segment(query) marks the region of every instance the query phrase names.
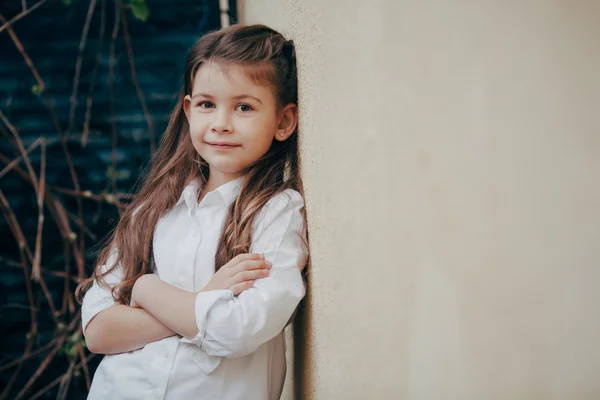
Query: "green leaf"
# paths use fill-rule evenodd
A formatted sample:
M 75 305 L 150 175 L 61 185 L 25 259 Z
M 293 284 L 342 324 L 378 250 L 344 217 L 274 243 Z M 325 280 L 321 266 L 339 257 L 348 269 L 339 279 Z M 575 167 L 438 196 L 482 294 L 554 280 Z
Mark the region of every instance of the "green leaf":
M 68 342 L 72 344 L 76 343 L 79 340 L 80 336 L 78 331 L 76 331 L 68 337 Z
M 63 2 L 66 6 L 70 6 L 72 4 L 72 0 L 63 0 Z
M 32 93 L 36 96 L 40 96 L 43 92 L 43 88 L 40 86 L 36 84 L 37 85 L 33 85 L 31 89 Z
M 65 352 L 67 355 L 72 357 L 76 355 L 77 351 L 77 350 L 75 346 L 71 346 L 67 348 Z
M 130 4 L 130 7 L 135 18 L 144 22 L 148 19 L 149 15 L 149 11 L 148 7 L 145 2 L 145 0 L 132 0 Z

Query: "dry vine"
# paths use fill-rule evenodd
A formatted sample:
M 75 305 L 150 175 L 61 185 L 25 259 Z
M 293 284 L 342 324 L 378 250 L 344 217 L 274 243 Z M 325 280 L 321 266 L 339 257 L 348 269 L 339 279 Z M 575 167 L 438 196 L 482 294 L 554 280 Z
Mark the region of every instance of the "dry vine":
M 82 147 L 87 144 L 93 99 L 93 93 L 97 75 L 100 52 L 99 48 L 91 75 L 86 104 L 85 120 L 82 135 L 78 138 L 72 134 L 82 66 L 82 55 L 85 48 L 92 18 L 97 11 L 97 0 L 91 0 L 82 30 L 75 67 L 68 124 L 65 130 L 61 127 L 48 90 L 34 63 L 12 26 L 22 19 L 35 13 L 48 0 L 42 0 L 27 8 L 27 2 L 22 0 L 22 11 L 9 21 L 0 13 L 0 34 L 8 34 L 12 42 L 23 58 L 37 83 L 36 88 L 44 99 L 58 138 L 40 137 L 26 149 L 18 129 L 0 108 L 0 135 L 16 149 L 18 155 L 15 159 L 0 153 L 0 181 L 9 174 L 31 185 L 36 193 L 38 213 L 37 233 L 34 248 L 30 246 L 4 193 L 0 188 L 0 208 L 19 247 L 19 260 L 0 259 L 3 265 L 23 270 L 30 314 L 30 326 L 22 356 L 0 365 L 0 372 L 12 370 L 12 377 L 0 394 L 0 400 L 7 399 L 39 398 L 58 385 L 58 399 L 66 399 L 74 377 L 81 377 L 81 372 L 89 390 L 91 378 L 87 364 L 96 355 L 88 353 L 82 336 L 80 311 L 73 298 L 73 293 L 76 283 L 86 277 L 85 264 L 86 236 L 94 241 L 98 238 L 85 224 L 82 211 L 82 200 L 87 199 L 102 204 L 114 205 L 120 214 L 131 198 L 130 194 L 117 192 L 113 174 L 109 193 L 95 193 L 82 191 L 67 145 L 67 141 L 80 139 Z M 133 3 L 125 5 L 119 0 L 114 0 L 115 24 L 112 31 L 109 76 L 113 125 L 113 172 L 116 161 L 116 137 L 113 88 L 114 83 L 115 43 L 121 30 L 126 46 L 132 82 L 136 90 L 150 134 L 151 153 L 155 142 L 152 121 L 136 73 L 134 56 L 131 46 L 125 12 Z M 44 267 L 41 253 L 43 229 L 48 213 L 59 229 L 64 247 L 65 271 L 55 271 Z M 48 144 L 59 142 L 69 169 L 72 187 L 68 188 L 46 184 L 46 151 Z M 56 379 L 34 393 L 31 389 L 56 356 L 63 353 L 69 357 L 69 368 Z M 43 345 L 38 344 L 38 321 L 40 309 L 49 312 L 54 322 L 54 338 Z M 47 353 L 37 369 L 16 394 L 13 386 L 22 371 L 25 362 L 43 353 Z M 62 304 L 55 304 L 45 280 L 48 276 L 60 277 L 64 280 Z M 106 24 L 107 0 L 100 0 L 101 20 L 99 34 L 100 44 L 104 39 Z M 58 194 L 74 197 L 77 205 L 75 213 L 69 211 Z M 34 170 L 29 154 L 38 150 L 42 153 L 39 171 Z M 48 304 L 47 309 L 34 301 L 34 290 L 40 289 Z M 144 7 L 143 0 L 136 0 L 137 5 Z M 74 261 L 75 273 L 71 265 L 70 260 Z

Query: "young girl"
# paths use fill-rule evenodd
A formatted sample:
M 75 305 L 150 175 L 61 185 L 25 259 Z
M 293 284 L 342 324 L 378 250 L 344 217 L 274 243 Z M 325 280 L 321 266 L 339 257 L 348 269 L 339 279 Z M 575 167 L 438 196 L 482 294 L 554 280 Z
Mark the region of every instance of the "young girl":
M 297 142 L 297 87 L 294 45 L 266 26 L 235 26 L 205 35 L 192 47 L 185 67 L 184 84 L 148 176 L 139 194 L 122 217 L 107 248 L 101 253 L 94 275 L 77 289 L 91 285 L 82 302 L 82 323 L 87 345 L 91 352 L 106 354 L 96 371 L 88 399 L 279 399 L 285 375 L 284 328 L 305 293 L 302 272 L 308 257 L 301 182 L 298 173 Z

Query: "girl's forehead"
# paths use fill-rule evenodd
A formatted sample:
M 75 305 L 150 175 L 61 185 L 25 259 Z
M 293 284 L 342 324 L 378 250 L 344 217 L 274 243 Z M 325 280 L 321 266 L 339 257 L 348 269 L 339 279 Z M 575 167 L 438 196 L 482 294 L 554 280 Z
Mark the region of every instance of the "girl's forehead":
M 271 92 L 271 87 L 265 82 L 254 79 L 251 68 L 234 64 L 225 65 L 214 62 L 207 62 L 199 67 L 194 77 L 193 84 L 193 92 L 202 91 L 208 91 L 221 93 L 236 92 L 241 91 L 246 92 L 251 91 L 256 93 Z

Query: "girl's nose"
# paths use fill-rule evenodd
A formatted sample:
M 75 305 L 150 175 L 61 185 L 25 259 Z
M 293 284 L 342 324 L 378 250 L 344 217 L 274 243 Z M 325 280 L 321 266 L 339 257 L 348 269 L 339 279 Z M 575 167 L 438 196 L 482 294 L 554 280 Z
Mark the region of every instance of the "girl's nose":
M 230 133 L 233 131 L 233 127 L 229 113 L 221 111 L 223 112 L 217 112 L 214 120 L 211 126 L 211 130 L 216 133 Z

